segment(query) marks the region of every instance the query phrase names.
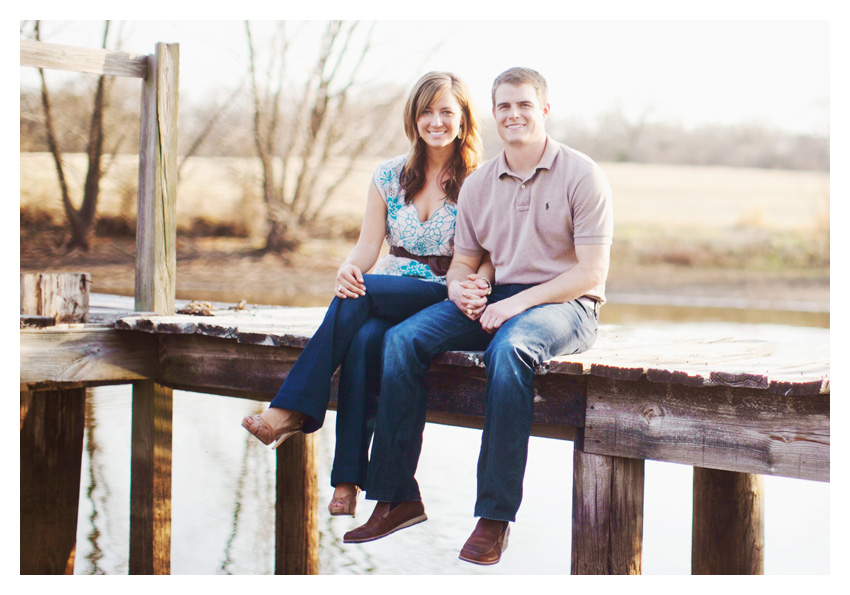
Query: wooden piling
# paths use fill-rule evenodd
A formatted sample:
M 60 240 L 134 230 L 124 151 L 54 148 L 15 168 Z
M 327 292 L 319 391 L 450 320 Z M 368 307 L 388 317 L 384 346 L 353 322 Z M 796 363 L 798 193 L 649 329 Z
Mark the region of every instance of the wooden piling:
M 305 575 L 318 574 L 318 487 L 316 459 L 317 455 L 317 439 L 314 434 L 298 433 L 287 440 L 277 449 L 276 486 L 275 574 Z
M 129 574 L 170 574 L 171 529 L 172 421 L 172 390 L 151 381 L 138 381 L 133 384 L 132 412 L 131 497 L 130 522 L 130 547 Z
M 20 574 L 73 574 L 79 498 L 86 390 L 82 388 L 64 390 L 20 391 Z M 63 325 L 87 321 L 90 279 L 87 273 L 21 274 L 21 315 L 44 316 Z
M 692 574 L 706 574 L 741 575 L 764 574 L 764 495 L 763 476 L 737 472 L 694 467 L 693 498 Z
M 589 454 L 575 447 L 573 475 L 572 564 L 572 574 L 583 575 L 628 575 L 641 573 L 644 481 L 644 460 Z

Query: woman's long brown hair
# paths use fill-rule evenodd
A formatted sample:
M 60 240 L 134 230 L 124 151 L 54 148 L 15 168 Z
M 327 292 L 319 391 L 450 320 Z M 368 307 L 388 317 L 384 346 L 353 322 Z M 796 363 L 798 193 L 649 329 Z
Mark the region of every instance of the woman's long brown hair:
M 425 183 L 426 147 L 418 132 L 417 121 L 424 110 L 447 91 L 451 91 L 461 106 L 462 114 L 461 126 L 458 136 L 454 141 L 454 153 L 447 167 L 449 175 L 443 187 L 449 201 L 456 203 L 460 188 L 466 177 L 480 165 L 483 152 L 478 118 L 474 108 L 468 88 L 464 82 L 452 73 L 446 72 L 429 72 L 422 77 L 413 88 L 405 106 L 404 117 L 405 132 L 411 142 L 412 146 L 400 180 L 401 185 L 405 192 L 405 203 L 409 204 Z

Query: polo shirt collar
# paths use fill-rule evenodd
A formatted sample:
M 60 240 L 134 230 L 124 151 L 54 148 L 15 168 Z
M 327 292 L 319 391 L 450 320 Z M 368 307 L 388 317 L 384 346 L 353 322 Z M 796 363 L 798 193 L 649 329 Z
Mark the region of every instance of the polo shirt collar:
M 535 171 L 542 169 L 550 169 L 555 159 L 559 152 L 557 143 L 547 134 L 546 137 L 546 146 L 542 155 L 538 163 L 535 167 Z M 500 178 L 505 174 L 517 175 L 509 168 L 506 158 L 504 148 L 499 157 L 499 162 L 497 170 L 497 177 Z

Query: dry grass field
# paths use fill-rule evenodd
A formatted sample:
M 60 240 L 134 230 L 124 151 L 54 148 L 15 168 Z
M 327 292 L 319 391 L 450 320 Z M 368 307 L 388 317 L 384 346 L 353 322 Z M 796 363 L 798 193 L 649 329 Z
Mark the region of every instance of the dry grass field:
M 829 219 L 829 175 L 822 172 L 771 170 L 741 168 L 621 163 L 602 163 L 614 191 L 617 229 L 655 227 L 675 233 L 683 229 L 715 230 L 748 227 L 775 230 L 802 231 L 821 229 Z M 194 218 L 205 218 L 213 221 L 236 220 L 253 229 L 261 215 L 258 179 L 260 169 L 256 160 L 235 158 L 195 158 L 188 160 L 181 174 L 178 192 L 178 218 L 181 226 L 188 226 Z M 20 155 L 21 207 L 33 207 L 61 216 L 61 204 L 57 197 L 59 190 L 52 158 L 48 153 L 30 153 Z M 98 212 L 103 215 L 119 216 L 134 211 L 136 195 L 137 156 L 121 155 L 109 168 L 103 183 Z M 326 215 L 347 215 L 358 221 L 364 206 L 367 187 L 374 167 L 381 159 L 373 158 L 360 161 L 349 179 L 328 206 Z M 81 192 L 86 163 L 83 155 L 74 154 L 68 158 L 73 190 Z
M 603 163 L 615 196 L 615 243 L 609 289 L 628 292 L 667 291 L 689 294 L 784 292 L 829 301 L 829 174 L 821 172 L 764 170 L 743 168 Z M 229 158 L 191 158 L 183 168 L 178 189 L 178 293 L 190 300 L 203 291 L 205 299 L 232 299 L 236 288 L 250 300 L 301 303 L 327 299 L 336 267 L 351 246 L 351 240 L 313 238 L 287 258 L 247 255 L 262 243 L 263 223 L 257 160 Z M 54 239 L 48 240 L 21 224 L 21 270 L 58 269 L 69 270 L 84 267 L 99 273 L 96 291 L 132 292 L 132 238 L 97 239 L 89 253 L 62 254 Z M 62 210 L 53 162 L 49 154 L 22 154 L 20 159 L 21 209 L 30 223 L 33 214 L 62 223 Z M 137 156 L 124 154 L 108 167 L 98 207 L 100 216 L 133 221 L 135 211 Z M 361 159 L 347 184 L 340 188 L 324 214 L 335 221 L 332 229 L 358 230 L 372 169 L 381 159 Z M 208 228 L 219 224 L 241 231 L 242 238 L 188 238 L 201 222 Z M 68 157 L 72 189 L 80 194 L 86 164 L 82 155 Z

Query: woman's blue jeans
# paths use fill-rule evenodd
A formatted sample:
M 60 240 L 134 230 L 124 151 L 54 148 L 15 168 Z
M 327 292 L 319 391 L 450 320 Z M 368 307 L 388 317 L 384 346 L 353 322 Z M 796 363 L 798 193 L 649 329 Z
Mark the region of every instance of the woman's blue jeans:
M 294 364 L 270 406 L 298 411 L 307 415 L 303 431 L 311 434 L 323 425 L 329 401 L 333 373 L 339 368 L 336 450 L 331 479 L 332 485 L 351 482 L 363 486 L 365 482 L 369 446 L 372 435 L 380 383 L 381 347 L 384 335 L 388 329 L 424 308 L 447 299 L 446 287 L 438 283 L 407 277 L 384 275 L 364 275 L 366 295 L 358 298 L 333 299 L 321 324 Z
M 477 472 L 477 497 L 474 516 L 514 522 L 522 497 L 522 487 L 533 414 L 535 366 L 552 357 L 584 351 L 595 342 L 599 321 L 594 313 L 578 300 L 565 303 L 540 305 L 510 319 L 494 334 L 486 333 L 477 321 L 470 320 L 449 300 L 430 307 L 389 330 L 384 338 L 381 389 L 366 487 L 368 499 L 395 502 L 422 499 L 414 476 L 421 451 L 427 404 L 427 371 L 434 356 L 447 351 L 483 351 L 486 370 L 485 415 Z M 530 287 L 526 284 L 494 287 L 490 302 L 499 301 Z

